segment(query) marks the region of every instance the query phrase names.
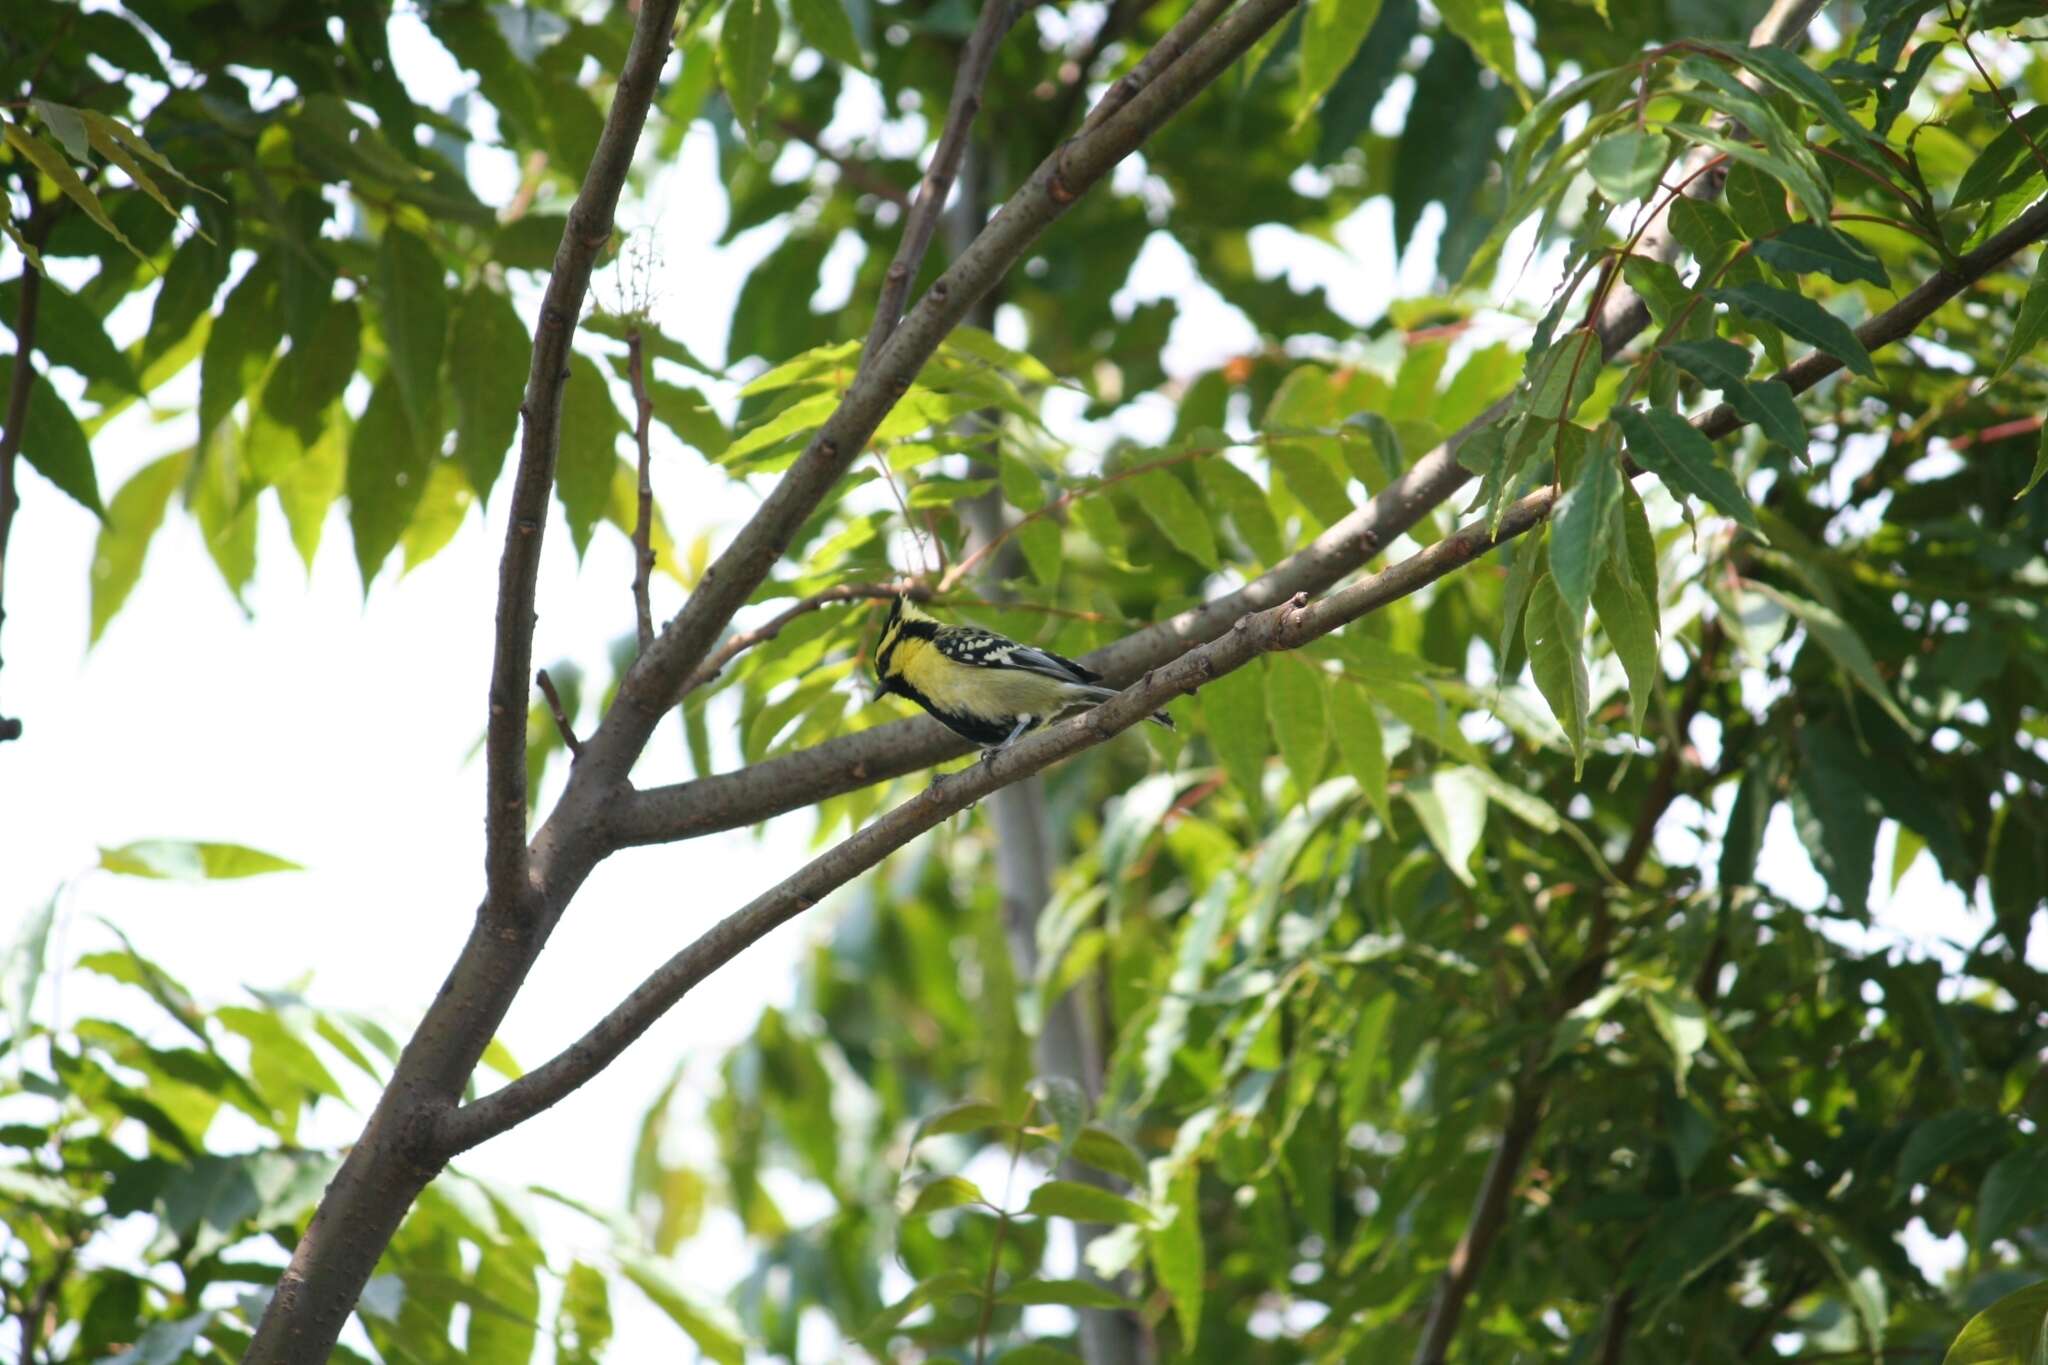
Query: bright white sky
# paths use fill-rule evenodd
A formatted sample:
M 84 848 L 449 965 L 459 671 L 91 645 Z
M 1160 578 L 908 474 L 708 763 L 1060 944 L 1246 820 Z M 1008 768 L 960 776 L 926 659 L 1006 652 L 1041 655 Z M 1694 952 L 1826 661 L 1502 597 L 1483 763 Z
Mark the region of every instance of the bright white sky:
M 211 1003 L 310 976 L 314 1001 L 374 1014 L 404 1037 L 461 946 L 481 887 L 482 764 L 464 761 L 482 725 L 504 498 L 401 584 L 392 563 L 364 603 L 339 504 L 310 580 L 292 553 L 282 519 L 267 499 L 249 619 L 233 604 L 186 514 L 173 508 L 136 592 L 96 649 L 87 651 L 87 575 L 97 523 L 31 471 L 26 472 L 9 557 L 0 711 L 25 719 L 25 739 L 0 749 L 0 931 L 67 885 L 55 961 L 111 945 L 104 917 Z M 528 1066 L 552 1054 L 712 918 L 740 905 L 807 850 L 807 821 L 796 816 L 768 828 L 617 856 L 591 876 L 508 1019 L 503 1040 Z M 773 936 L 699 990 L 603 1075 L 560 1107 L 463 1159 L 460 1168 L 513 1185 L 541 1181 L 600 1207 L 618 1206 L 643 1107 L 680 1061 L 692 1067 L 687 1105 L 707 1091 L 719 1053 L 746 1033 L 763 1003 L 788 999 L 797 949 L 829 923 L 830 906 Z M 621 225 L 654 224 L 659 239 L 656 320 L 700 355 L 719 358 L 737 285 L 775 240 L 772 226 L 715 249 L 723 203 L 707 135 L 697 132 L 646 208 L 624 207 Z M 601 659 L 609 640 L 631 629 L 630 551 L 618 534 L 601 530 L 581 568 L 557 516 L 541 574 L 536 662 Z M 1256 235 L 1261 268 L 1328 285 L 1340 310 L 1366 321 L 1392 293 L 1426 289 L 1433 242 L 1424 240 L 1395 277 L 1388 211 L 1376 202 L 1344 226 L 1339 249 L 1269 228 Z M 303 874 L 184 886 L 89 873 L 97 847 L 161 836 L 244 842 L 306 864 Z M 1163 237 L 1147 250 L 1124 296 L 1181 299 L 1169 368 L 1186 375 L 1251 343 L 1245 321 L 1192 281 L 1185 257 Z M 657 450 L 655 486 L 678 539 L 737 524 L 752 500 L 670 442 Z M 1879 852 L 1878 912 L 1889 933 L 1925 952 L 1941 937 L 1967 937 L 1965 908 L 1922 861 L 1889 899 L 1890 829 Z M 102 491 L 109 496 L 136 467 L 191 440 L 196 367 L 162 425 L 123 418 L 95 445 Z M 394 51 L 417 98 L 436 105 L 469 82 L 411 20 L 401 20 Z M 676 1330 L 634 1291 L 616 1293 L 616 1360 L 676 1358 Z M 680 1279 L 715 1294 L 743 1266 L 731 1221 L 714 1217 L 677 1266 Z M 1803 905 L 1819 902 L 1819 882 L 1780 811 L 1766 848 L 1765 875 Z M 38 1001 L 43 1019 L 105 1009 L 133 1016 L 134 997 L 74 971 Z M 673 727 L 659 734 L 637 776 L 647 784 L 686 776 Z M 602 1245 L 585 1223 L 545 1206 L 552 1252 Z M 360 1116 L 328 1108 L 307 1139 L 349 1141 Z M 675 585 L 656 578 L 658 613 L 678 604 Z M 249 1139 L 224 1119 L 214 1138 L 228 1148 Z M 687 1140 L 683 1154 L 709 1164 L 709 1140 Z M 7 247 L 0 278 L 21 269 Z M 1399 96 L 1381 114 L 1398 125 Z

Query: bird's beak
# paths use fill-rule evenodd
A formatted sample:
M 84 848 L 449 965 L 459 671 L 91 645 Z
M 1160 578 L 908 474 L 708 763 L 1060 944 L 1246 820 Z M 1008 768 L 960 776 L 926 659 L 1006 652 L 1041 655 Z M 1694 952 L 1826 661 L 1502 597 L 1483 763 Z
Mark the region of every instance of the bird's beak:
M 876 679 L 870 695 L 870 704 L 878 702 L 889 692 L 886 680 Z

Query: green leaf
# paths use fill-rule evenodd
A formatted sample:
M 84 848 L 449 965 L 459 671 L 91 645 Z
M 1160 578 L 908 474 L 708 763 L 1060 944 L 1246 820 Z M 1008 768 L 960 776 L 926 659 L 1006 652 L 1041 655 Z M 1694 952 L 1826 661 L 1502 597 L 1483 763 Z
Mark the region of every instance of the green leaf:
M 1732 44 L 1708 43 L 1708 47 L 1725 54 L 1765 81 L 1777 87 L 1820 115 L 1853 148 L 1873 142 L 1871 133 L 1858 122 L 1826 78 L 1790 51 L 1776 46 L 1740 46 Z
M 1048 589 L 1057 586 L 1063 566 L 1062 537 L 1058 525 L 1046 518 L 1019 524 L 1015 536 L 1036 581 Z
M 959 1176 L 949 1176 L 932 1180 L 921 1187 L 905 1216 L 915 1218 L 958 1207 L 975 1204 L 987 1206 L 991 1203 L 975 1184 Z
M 616 466 L 618 439 L 627 429 L 601 372 L 588 358 L 578 353 L 569 358 L 569 374 L 562 391 L 556 491 L 565 512 L 573 541 L 580 556 L 587 547 L 593 528 L 606 512 Z
M 1831 212 L 1832 200 L 1827 185 L 1804 155 L 1790 156 L 1740 141 L 1716 128 L 1681 122 L 1670 122 L 1663 125 L 1666 130 L 1692 142 L 1722 153 L 1734 162 L 1748 164 L 1787 187 L 1811 217 L 1825 220 Z M 1727 111 L 1732 103 L 1696 90 L 1690 94 L 1711 107 Z
M 1187 1345 L 1192 1348 L 1198 1338 L 1203 1306 L 1205 1262 L 1199 1204 L 1199 1169 L 1190 1162 L 1176 1170 L 1168 1187 L 1168 1204 L 1172 1211 L 1171 1220 L 1150 1229 L 1146 1239 L 1157 1280 L 1168 1295 Z
M 1175 1055 L 1185 1042 L 1195 994 L 1200 991 L 1237 885 L 1236 877 L 1227 873 L 1216 876 L 1183 920 L 1173 968 L 1166 990 L 1145 1030 L 1140 1058 L 1141 1097 L 1148 1100 L 1159 1092 L 1172 1068 Z
M 359 572 L 366 593 L 379 568 L 396 545 L 425 491 L 431 458 L 410 422 L 396 381 L 389 373 L 376 385 L 350 439 L 345 486 L 349 501 L 349 514 Z
M 1381 0 L 1317 0 L 1308 6 L 1303 20 L 1295 123 L 1298 128 L 1318 108 L 1340 75 L 1349 67 L 1369 33 L 1381 8 Z
M 1713 290 L 1712 298 L 1760 321 L 1767 322 L 1837 358 L 1856 374 L 1875 378 L 1875 370 L 1867 352 L 1851 328 L 1812 299 L 1754 281 Z
M 1031 1343 L 1004 1352 L 997 1360 L 995 1365 L 1086 1365 L 1081 1357 L 1057 1348 L 1037 1343 Z
M 842 0 L 791 0 L 791 14 L 804 40 L 828 57 L 859 69 L 866 70 L 866 61 Z
M 1092 1185 L 1076 1181 L 1054 1180 L 1040 1185 L 1032 1191 L 1024 1210 L 1026 1214 L 1043 1217 L 1054 1216 L 1088 1224 L 1150 1223 L 1150 1214 L 1143 1205 Z
M 436 459 L 429 469 L 424 492 L 401 536 L 400 543 L 404 551 L 402 573 L 407 573 L 440 552 L 454 537 L 474 499 L 473 491 L 459 465 L 452 460 Z
M 704 1356 L 720 1365 L 745 1365 L 746 1343 L 740 1327 L 723 1308 L 701 1302 L 678 1282 L 667 1267 L 646 1257 L 630 1255 L 620 1258 L 620 1271 L 678 1326 Z
M 2034 465 L 2027 481 L 2019 493 L 2015 495 L 2015 500 L 2024 497 L 2034 489 L 2048 473 L 2048 426 L 2044 426 L 2041 433 Z
M 257 505 L 247 492 L 241 455 L 242 440 L 235 422 L 226 419 L 204 441 L 197 475 L 189 486 L 188 504 L 201 532 L 207 551 L 239 605 L 245 606 L 241 595 L 254 574 L 257 550 Z
M 138 378 L 130 358 L 112 344 L 98 315 L 74 294 L 46 277 L 41 284 L 35 343 L 49 364 L 70 368 L 88 380 L 109 384 L 128 393 L 140 393 Z M 0 320 L 10 325 L 18 315 L 22 277 L 0 282 Z
M 2008 174 L 2017 165 L 2032 163 L 2035 148 L 2048 138 L 2048 105 L 2038 105 L 2007 122 L 1975 158 L 1957 182 L 1952 201 L 1957 207 L 1993 198 L 2003 191 Z
M 238 844 L 179 840 L 147 840 L 99 850 L 98 866 L 107 871 L 144 878 L 186 880 L 241 878 L 274 872 L 303 870 L 300 864 Z
M 1708 338 L 1695 341 L 1666 342 L 1661 352 L 1709 388 L 1719 390 L 1744 420 L 1758 426 L 1765 436 L 1803 458 L 1808 444 L 1807 432 L 1790 389 L 1779 380 L 1756 381 L 1745 378 L 1754 360 L 1747 348 L 1721 338 Z
M 1641 735 L 1647 708 L 1661 677 L 1658 665 L 1658 615 L 1617 557 L 1608 558 L 1595 580 L 1592 598 L 1595 612 L 1627 676 L 1631 703 L 1631 728 Z
M 1738 162 L 1730 170 L 1725 184 L 1723 198 L 1736 225 L 1754 242 L 1768 238 L 1790 225 L 1792 218 L 1786 204 L 1785 186 L 1753 165 Z
M 665 426 L 684 444 L 693 448 L 707 459 L 718 460 L 725 454 L 731 441 L 731 435 L 709 401 L 697 389 L 652 379 L 647 385 L 655 419 Z
M 1080 1309 L 1125 1310 L 1133 1307 L 1129 1300 L 1105 1286 L 1080 1279 L 1061 1279 L 1055 1280 L 1029 1279 L 1011 1283 L 996 1295 L 997 1302 L 1026 1305 L 1054 1304 Z
M 452 342 L 458 362 L 451 366 L 450 377 L 456 405 L 456 456 L 479 499 L 487 499 L 518 430 L 518 416 L 531 356 L 531 340 L 509 297 L 479 282 L 466 291 L 457 303 L 452 324 Z
M 1088 1096 L 1078 1082 L 1069 1077 L 1056 1075 L 1040 1075 L 1031 1081 L 1028 1090 L 1045 1108 L 1060 1130 L 1055 1164 L 1064 1161 L 1078 1138 L 1088 1116 L 1090 1106 Z
M 1800 222 L 1756 242 L 1755 254 L 1774 267 L 1792 274 L 1821 273 L 1844 285 L 1861 279 L 1882 288 L 1890 285 L 1889 277 L 1878 257 L 1861 243 L 1836 230 L 1813 222 Z
M 1583 772 L 1589 685 L 1583 654 L 1583 618 L 1572 613 L 1548 573 L 1534 584 L 1525 616 L 1525 638 L 1536 683 L 1565 733 L 1574 754 L 1576 776 Z
M 1228 516 L 1240 537 L 1262 564 L 1274 564 L 1285 555 L 1286 547 L 1265 490 L 1249 475 L 1220 453 L 1195 462 L 1197 478 L 1206 499 L 1215 510 Z
M 1504 7 L 1499 0 L 1445 0 L 1436 6 L 1447 27 L 1470 47 L 1475 55 L 1496 73 L 1508 88 L 1519 92 L 1514 43 Z
M 331 423 L 334 406 L 357 373 L 362 329 L 360 310 L 355 300 L 333 300 L 321 306 L 319 321 L 304 338 L 295 338 L 290 351 L 276 363 L 264 383 L 259 410 L 262 417 L 291 428 L 300 446 L 312 446 Z M 252 471 L 265 483 L 280 477 L 283 470 L 252 464 Z M 252 434 L 260 424 L 252 420 Z
M 1329 720 L 1341 757 L 1385 826 L 1392 827 L 1389 799 L 1389 770 L 1383 731 L 1366 688 L 1343 679 L 1334 681 L 1328 690 Z
M 1705 1014 L 1698 1001 L 1675 991 L 1661 990 L 1644 990 L 1641 999 L 1658 1033 L 1673 1053 L 1673 1081 L 1678 1094 L 1683 1097 L 1687 1092 L 1687 1078 L 1692 1060 L 1707 1042 L 1708 1028 Z
M 775 51 L 780 37 L 780 12 L 774 0 L 732 0 L 724 7 L 716 54 L 720 81 L 739 123 L 751 138 L 758 135 L 757 111 L 774 68 Z
M 278 498 L 287 519 L 295 548 L 309 572 L 324 529 L 327 512 L 344 488 L 348 447 L 354 428 L 337 404 L 322 435 L 274 482 Z
M 1991 377 L 1994 381 L 2004 375 L 2022 358 L 2034 352 L 2048 334 L 2048 252 L 2044 252 L 2038 263 L 2015 320 L 2013 332 L 1998 367 Z
M 1267 754 L 1263 676 L 1265 661 L 1255 660 L 1206 684 L 1198 693 L 1203 723 L 1209 742 L 1234 783 L 1249 801 L 1257 802 L 1261 796 L 1262 777 Z
M 1275 742 L 1294 779 L 1296 789 L 1303 800 L 1321 777 L 1329 742 L 1325 697 L 1328 682 L 1320 669 L 1297 655 L 1284 655 L 1273 660 L 1267 671 L 1267 714 Z
M 43 375 L 37 374 L 31 381 L 24 417 L 19 452 L 31 467 L 74 500 L 100 517 L 105 515 L 98 488 L 88 437 L 67 403 L 62 400 Z M 16 356 L 0 356 L 0 394 L 11 392 Z
M 1629 455 L 1639 464 L 1660 476 L 1674 493 L 1699 496 L 1757 536 L 1764 537 L 1753 506 L 1731 473 L 1719 462 L 1714 446 L 1680 414 L 1663 409 L 1640 409 L 1631 407 L 1615 409 L 1612 417 L 1627 439 Z
M 1044 485 L 1038 474 L 1021 459 L 1007 452 L 998 452 L 998 473 L 1005 500 L 1020 511 L 1031 512 L 1043 508 L 1047 499 Z
M 1945 1354 L 1941 1365 L 2039 1365 L 2041 1349 L 2048 1340 L 2048 1280 L 2007 1294 L 1969 1320 Z
M 90 575 L 91 599 L 89 643 L 95 643 L 138 582 L 152 538 L 162 522 L 171 494 L 181 485 L 192 458 L 188 450 L 160 458 L 141 468 L 115 494 L 96 539 Z
M 1706 387 L 1725 391 L 1743 383 L 1754 364 L 1754 358 L 1746 347 L 1718 336 L 1698 340 L 1665 342 L 1661 348 L 1662 355 L 1700 380 Z
M 1851 626 L 1829 608 L 1764 583 L 1749 584 L 1756 592 L 1790 612 L 1825 649 L 1851 681 L 1864 690 L 1899 727 L 1918 741 L 1922 732 L 1905 714 L 1880 674 L 1867 646 Z
M 378 284 L 383 333 L 407 415 L 416 433 L 438 433 L 441 371 L 448 330 L 448 294 L 443 266 L 432 248 L 421 238 L 393 224 L 385 229 L 379 252 Z M 478 358 L 463 356 L 466 365 Z M 514 371 L 523 375 L 524 365 Z
M 202 356 L 199 410 L 201 442 L 210 438 L 268 367 L 284 331 L 276 256 L 269 254 L 258 257 L 227 296 L 207 337 Z
M 979 1101 L 969 1101 L 948 1107 L 922 1120 L 914 1131 L 911 1139 L 912 1145 L 926 1138 L 969 1132 L 1000 1125 L 1002 1121 L 1001 1115 L 994 1105 Z
M 1606 136 L 1595 143 L 1588 154 L 1587 170 L 1602 193 L 1618 204 L 1642 198 L 1655 188 L 1670 154 L 1668 139 L 1658 134 L 1628 130 Z
M 1130 496 L 1175 547 L 1206 569 L 1215 570 L 1220 564 L 1213 530 L 1205 513 L 1183 483 L 1167 470 L 1159 469 L 1137 477 L 1126 486 Z
M 1461 768 L 1438 769 L 1420 781 L 1410 781 L 1402 791 L 1431 842 L 1443 858 L 1448 871 L 1468 889 L 1477 885 L 1471 866 L 1472 855 L 1477 849 L 1486 823 L 1488 800 L 1484 784 L 1475 776 L 1475 769 Z
M 1074 1159 L 1093 1168 L 1118 1176 L 1134 1185 L 1142 1184 L 1146 1177 L 1145 1162 L 1125 1140 L 1099 1125 L 1089 1124 L 1081 1129 L 1071 1153 Z
M 2048 1146 L 2037 1142 L 2010 1153 L 1989 1168 L 1980 1190 L 1973 1240 L 1980 1249 L 1987 1249 L 1994 1240 L 2005 1237 L 2033 1223 L 2048 1207 Z
M 15 149 L 25 160 L 51 179 L 65 195 L 80 207 L 93 222 L 140 258 L 144 255 L 129 237 L 118 228 L 90 188 L 86 186 L 62 154 L 25 128 L 0 118 L 0 138 Z
M 1615 510 L 1619 502 L 1623 477 L 1615 442 L 1603 439 L 1592 442 L 1575 480 L 1556 502 L 1548 552 L 1550 573 L 1568 608 L 1581 618 L 1592 598 L 1595 581 L 1608 556 L 1610 532 L 1616 528 Z
M 564 1281 L 553 1331 L 556 1365 L 597 1365 L 613 1333 L 608 1284 L 603 1272 L 578 1259 L 572 1263 Z
M 1558 340 L 1536 360 L 1523 409 L 1533 416 L 1552 421 L 1569 419 L 1589 397 L 1598 378 L 1602 365 L 1599 336 L 1590 328 L 1577 328 Z

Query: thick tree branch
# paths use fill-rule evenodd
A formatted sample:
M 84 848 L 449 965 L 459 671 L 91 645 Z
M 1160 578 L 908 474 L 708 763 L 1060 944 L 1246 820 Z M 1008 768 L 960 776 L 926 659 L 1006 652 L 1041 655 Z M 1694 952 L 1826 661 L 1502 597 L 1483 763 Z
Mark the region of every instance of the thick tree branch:
M 1508 506 L 1494 531 L 1478 520 L 1395 565 L 1310 603 L 1304 592 L 1264 611 L 1242 616 L 1229 631 L 1147 673 L 1105 705 L 1037 733 L 963 772 L 952 774 L 870 824 L 714 927 L 670 960 L 577 1043 L 528 1075 L 448 1116 L 438 1138 L 448 1155 L 463 1151 L 549 1107 L 595 1076 L 692 988 L 747 947 L 914 838 L 998 789 L 1117 734 L 1168 703 L 1265 653 L 1299 647 L 1415 591 L 1547 520 L 1558 494 L 1554 486 L 1537 490 Z M 1499 1227 L 1477 1227 L 1478 1217 L 1505 1218 L 1505 1196 L 1526 1146 L 1542 1111 L 1543 1087 L 1518 1081 L 1501 1149 L 1513 1159 L 1495 1162 L 1430 1317 L 1418 1363 L 1440 1360 Z M 1856 329 L 1868 348 L 1891 342 L 2023 246 L 2048 236 L 2048 201 L 2043 201 L 1981 248 L 1938 273 L 1899 304 Z M 1775 375 L 1797 394 L 1842 367 L 1838 360 L 1815 352 Z M 1693 418 L 1693 425 L 1710 440 L 1726 436 L 1745 424 L 1725 403 Z M 1632 839 L 1633 862 L 1639 863 L 1648 840 Z M 616 825 L 614 835 L 630 833 L 631 825 Z
M 17 504 L 16 469 L 24 434 L 27 409 L 36 378 L 33 355 L 37 336 L 42 273 L 31 260 L 24 259 L 16 315 L 13 321 L 14 347 L 13 365 L 4 413 L 0 417 L 0 506 L 0 626 L 5 620 L 5 574 L 8 541 Z M 38 204 L 22 227 L 23 239 L 32 250 L 41 250 L 59 211 L 54 204 Z M 0 743 L 20 738 L 22 721 L 0 714 Z
M 1096 184 L 1299 4 L 1301 0 L 1246 0 L 1109 120 L 1047 159 L 1007 201 L 975 241 L 931 287 L 850 385 L 843 399 L 761 506 L 699 582 L 686 605 L 626 673 L 614 705 L 586 746 L 585 762 L 571 777 L 572 796 L 580 779 L 596 790 L 618 790 L 684 681 L 701 664 L 717 637 L 778 561 L 794 533 L 838 482 L 946 335 L 1080 193 Z
M 752 824 L 879 782 L 916 772 L 968 752 L 970 747 L 935 722 L 921 716 L 868 729 L 734 772 L 635 792 L 624 799 L 609 821 L 616 840 L 627 845 L 670 842 Z M 1252 582 L 1092 652 L 1081 661 L 1120 684 L 1222 633 L 1239 615 L 1271 607 L 1296 592 L 1320 592 L 1366 563 L 1475 476 L 1456 461 L 1462 443 L 1506 414 L 1509 402 L 1501 400 L 1426 454 L 1374 498 Z M 1857 329 L 1867 348 L 1898 340 L 1965 287 L 2044 234 L 2039 204 L 1952 266 L 1938 270 L 1908 297 Z M 1648 320 L 1647 310 L 1606 309 L 1595 326 L 1604 356 L 1611 358 L 1638 335 Z M 1801 389 L 1840 368 L 1840 362 L 1817 351 L 1794 364 L 1781 377 Z M 1608 298 L 1634 299 L 1625 283 L 1616 283 Z M 1734 422 L 1733 411 L 1716 410 L 1713 420 Z
M 524 423 L 501 569 L 487 732 L 486 895 L 467 943 L 404 1052 L 365 1129 L 338 1170 L 280 1279 L 243 1360 L 258 1365 L 313 1365 L 327 1359 L 373 1268 L 417 1195 L 441 1168 L 431 1138 L 441 1113 L 452 1108 L 545 941 L 546 929 L 604 851 L 587 831 L 595 822 L 587 807 L 570 804 L 567 821 L 544 826 L 530 855 L 526 840 L 526 730 L 535 591 L 542 533 L 559 440 L 560 400 L 571 340 L 597 255 L 610 239 L 613 213 L 669 49 L 678 0 L 643 0 L 598 148 L 568 218 L 543 304 L 522 412 Z
M 884 346 L 901 322 L 903 307 L 934 237 L 970 141 L 973 124 L 982 104 L 982 91 L 1002 41 L 1022 10 L 1018 0 L 985 0 L 978 23 L 962 49 L 945 123 L 906 219 L 897 252 L 886 271 L 871 328 L 862 351 L 860 370 L 864 372 L 879 360 Z
M 485 748 L 487 764 L 486 863 L 489 907 L 499 914 L 531 909 L 536 900 L 528 873 L 526 763 L 526 721 L 534 623 L 534 602 L 547 509 L 559 446 L 561 406 L 571 344 L 597 258 L 611 240 L 616 208 L 670 44 L 677 0 L 645 0 L 594 157 L 570 211 L 542 302 L 522 410 L 522 434 L 500 571 L 496 631 Z

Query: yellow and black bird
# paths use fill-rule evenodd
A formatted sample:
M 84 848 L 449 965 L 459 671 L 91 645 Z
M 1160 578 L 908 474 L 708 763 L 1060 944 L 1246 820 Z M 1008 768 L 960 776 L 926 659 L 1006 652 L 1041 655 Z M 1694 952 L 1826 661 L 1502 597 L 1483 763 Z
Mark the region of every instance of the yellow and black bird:
M 1098 674 L 1061 655 L 970 626 L 945 626 L 899 595 L 893 602 L 876 646 L 876 697 L 893 693 L 914 702 L 960 736 L 988 751 L 999 749 L 1072 708 L 1095 706 L 1118 694 Z M 1152 722 L 1172 730 L 1172 719 L 1163 710 L 1152 715 Z

